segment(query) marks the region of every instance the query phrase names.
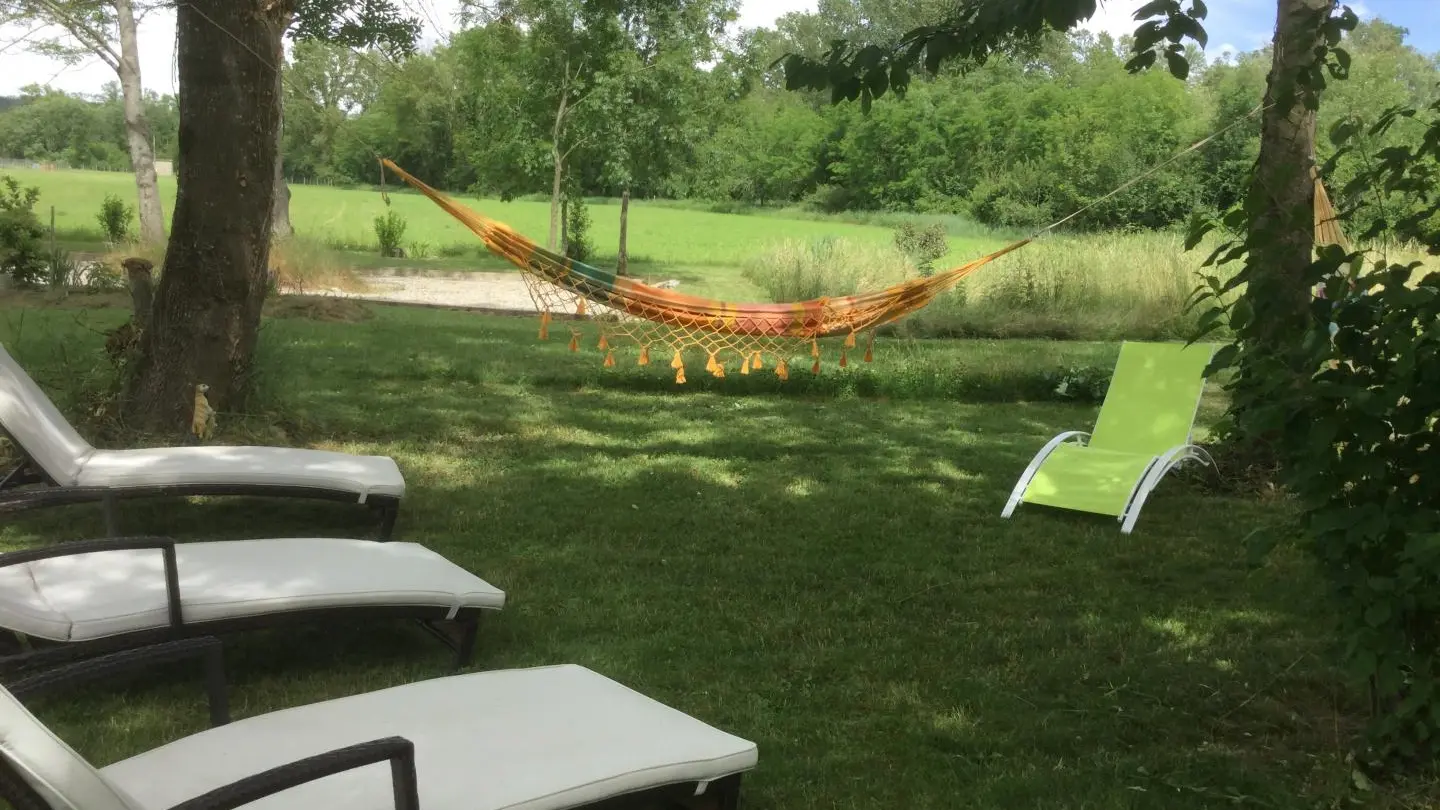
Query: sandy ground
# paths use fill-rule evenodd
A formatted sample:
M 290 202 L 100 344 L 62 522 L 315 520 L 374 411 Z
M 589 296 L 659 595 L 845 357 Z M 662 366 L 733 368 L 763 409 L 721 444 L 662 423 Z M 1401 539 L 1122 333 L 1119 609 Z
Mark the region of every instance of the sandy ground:
M 325 294 L 369 300 L 457 307 L 533 312 L 536 308 L 520 274 L 505 273 L 468 272 L 451 276 L 366 274 L 362 277 L 369 289 L 358 293 L 329 290 Z

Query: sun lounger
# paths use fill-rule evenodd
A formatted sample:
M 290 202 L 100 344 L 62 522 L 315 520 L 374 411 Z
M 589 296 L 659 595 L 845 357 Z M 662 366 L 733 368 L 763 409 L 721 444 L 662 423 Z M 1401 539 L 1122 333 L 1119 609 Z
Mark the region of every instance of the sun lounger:
M 1171 469 L 1189 460 L 1214 465 L 1206 451 L 1190 443 L 1193 425 L 1205 383 L 1204 373 L 1216 347 L 1208 344 L 1151 343 L 1125 342 L 1092 435 L 1077 431 L 1059 434 L 1040 450 L 1015 486 L 1001 516 L 1009 518 L 1021 502 L 1114 516 L 1121 522 L 1123 534 L 1131 532 L 1149 495 Z
M 405 490 L 405 481 L 394 459 L 299 448 L 192 446 L 123 450 L 96 449 L 83 439 L 28 374 L 0 346 L 0 425 L 25 460 L 0 480 L 0 513 L 46 506 L 99 501 L 104 505 L 108 532 L 115 536 L 115 502 L 118 498 L 203 495 L 286 496 L 348 501 L 369 505 L 381 515 L 381 537 L 390 537 Z
M 0 629 L 20 635 L 34 647 L 0 660 L 0 669 L 29 668 L 32 658 L 49 661 L 88 656 L 178 637 L 216 634 L 318 619 L 418 619 L 453 644 L 460 664 L 469 663 L 481 614 L 504 608 L 506 593 L 434 552 L 412 543 L 320 538 L 276 539 L 178 543 L 161 537 L 62 543 L 44 548 L 0 554 Z
M 46 728 L 18 699 L 38 693 L 35 683 L 0 689 L 0 793 L 19 810 L 227 810 L 242 806 L 254 810 L 573 810 L 577 808 L 680 807 L 732 810 L 738 807 L 741 777 L 757 765 L 757 747 L 581 666 L 566 665 L 449 676 L 274 712 L 214 727 L 96 770 Z M 212 716 L 224 724 L 226 711 L 212 703 Z

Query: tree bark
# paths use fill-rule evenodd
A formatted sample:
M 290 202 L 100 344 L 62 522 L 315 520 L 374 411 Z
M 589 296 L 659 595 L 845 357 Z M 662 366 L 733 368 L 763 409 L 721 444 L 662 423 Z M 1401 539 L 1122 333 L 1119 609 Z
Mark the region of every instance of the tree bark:
M 208 384 L 210 400 L 217 410 L 242 410 L 250 387 L 253 357 L 265 294 L 280 109 L 273 63 L 268 59 L 291 4 L 249 0 L 192 0 L 177 5 L 179 88 L 179 188 L 163 272 L 156 290 L 150 327 L 143 336 L 140 356 L 126 390 L 125 414 L 133 426 L 165 432 L 185 431 L 195 384 Z
M 283 72 L 284 58 L 284 36 L 293 20 L 293 15 L 288 15 L 282 20 L 275 39 L 273 52 L 274 56 L 277 103 L 281 109 L 279 122 L 276 128 L 276 151 L 275 172 L 271 235 L 274 241 L 283 241 L 293 236 L 294 232 L 290 217 L 290 202 L 291 194 L 284 176 L 283 160 L 284 156 L 283 139 L 284 76 Z
M 143 108 L 143 92 L 136 27 L 131 0 L 114 0 L 121 43 L 120 59 L 116 67 L 122 90 L 123 111 L 128 145 L 137 188 L 141 241 L 157 245 L 165 239 L 165 221 L 159 193 L 151 131 Z
M 1254 215 L 1251 224 L 1252 263 L 1257 270 L 1246 293 L 1259 305 L 1263 302 L 1262 343 L 1273 343 L 1276 349 L 1297 344 L 1306 325 L 1310 291 L 1304 276 L 1314 250 L 1314 181 L 1312 171 L 1315 147 L 1316 113 L 1295 96 L 1296 74 L 1314 61 L 1314 49 L 1324 42 L 1321 27 L 1333 6 L 1333 0 L 1279 0 L 1272 61 L 1265 101 L 1268 106 L 1262 117 L 1261 147 L 1247 202 Z
M 619 246 L 617 264 L 617 274 L 622 276 L 628 274 L 628 217 L 630 198 L 630 193 L 628 187 L 622 192 L 620 215 Z
M 564 216 L 560 209 L 566 152 L 562 152 L 561 139 L 564 133 L 564 125 L 568 104 L 568 82 L 562 85 L 559 103 L 552 131 L 552 156 L 554 167 L 552 183 L 551 212 L 549 239 L 547 245 L 550 250 L 556 250 L 558 236 Z

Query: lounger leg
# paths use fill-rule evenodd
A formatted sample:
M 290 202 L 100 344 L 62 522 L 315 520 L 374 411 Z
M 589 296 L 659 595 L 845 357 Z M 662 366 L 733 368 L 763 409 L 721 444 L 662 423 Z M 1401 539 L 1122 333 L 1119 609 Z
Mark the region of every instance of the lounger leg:
M 461 621 L 460 625 L 462 632 L 461 638 L 456 651 L 456 668 L 458 669 L 470 666 L 473 662 L 479 627 L 479 615 Z
M 380 514 L 380 526 L 379 531 L 381 540 L 393 540 L 394 529 L 398 518 L 399 500 L 390 500 L 378 507 Z
M 119 537 L 118 522 L 118 511 L 116 501 L 113 495 L 107 495 L 102 498 L 101 503 L 105 525 L 106 537 L 113 538 Z
M 706 807 L 712 807 L 716 810 L 738 810 L 740 803 L 740 794 L 741 776 L 737 774 L 717 781 L 711 784 L 707 790 L 706 795 L 712 804 L 707 804 Z

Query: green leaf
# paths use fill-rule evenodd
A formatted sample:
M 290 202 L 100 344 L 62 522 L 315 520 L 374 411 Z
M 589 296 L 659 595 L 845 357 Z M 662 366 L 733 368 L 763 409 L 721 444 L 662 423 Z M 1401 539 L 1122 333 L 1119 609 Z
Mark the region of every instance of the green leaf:
M 1208 8 L 1203 0 L 1193 0 L 1190 13 L 1191 16 L 1197 19 L 1205 19 L 1208 15 Z
M 1158 15 L 1167 14 L 1174 14 L 1179 12 L 1179 0 L 1152 0 L 1136 10 L 1132 16 L 1136 21 L 1145 20 Z
M 1190 69 L 1190 65 L 1188 60 L 1183 53 L 1172 52 L 1166 52 L 1166 57 L 1170 73 L 1179 80 L 1184 81 L 1188 79 Z
M 1377 628 L 1380 627 L 1390 620 L 1392 613 L 1389 602 L 1377 602 L 1365 610 L 1364 619 L 1367 625 Z

